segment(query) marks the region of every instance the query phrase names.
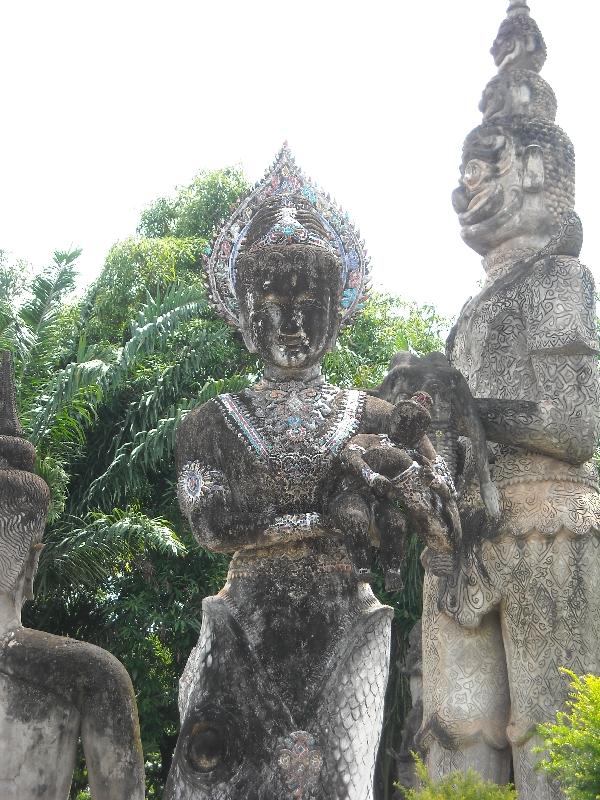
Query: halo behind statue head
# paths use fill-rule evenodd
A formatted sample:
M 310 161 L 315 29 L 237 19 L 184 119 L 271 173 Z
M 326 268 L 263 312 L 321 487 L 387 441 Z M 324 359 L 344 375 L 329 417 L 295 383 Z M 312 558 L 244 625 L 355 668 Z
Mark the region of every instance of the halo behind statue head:
M 206 266 L 211 298 L 219 314 L 232 326 L 239 327 L 239 310 L 235 290 L 236 273 L 235 268 L 237 257 L 252 219 L 260 207 L 276 196 L 289 196 L 292 204 L 292 198 L 300 196 L 313 206 L 324 228 L 328 234 L 332 249 L 337 252 L 341 266 L 343 290 L 340 301 L 340 313 L 343 324 L 348 323 L 360 309 L 368 291 L 369 268 L 364 243 L 346 215 L 330 198 L 307 179 L 296 165 L 288 147 L 285 143 L 273 165 L 247 198 L 242 201 L 220 231 L 207 255 Z

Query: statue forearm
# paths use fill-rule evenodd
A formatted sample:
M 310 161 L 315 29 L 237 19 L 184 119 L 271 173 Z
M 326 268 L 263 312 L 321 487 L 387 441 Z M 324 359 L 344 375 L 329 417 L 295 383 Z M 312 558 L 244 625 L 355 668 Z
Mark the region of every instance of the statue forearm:
M 104 675 L 102 690 L 85 704 L 82 715 L 81 736 L 92 795 L 96 800 L 144 800 L 144 763 L 133 690 L 129 677 L 121 665 L 116 665 Z M 110 698 L 109 704 L 102 701 L 105 696 Z
M 254 513 L 249 512 L 233 513 L 222 508 L 216 509 L 205 508 L 192 512 L 189 519 L 193 534 L 200 545 L 213 552 L 231 552 L 254 543 L 258 540 L 267 527 L 274 521 L 274 512 Z

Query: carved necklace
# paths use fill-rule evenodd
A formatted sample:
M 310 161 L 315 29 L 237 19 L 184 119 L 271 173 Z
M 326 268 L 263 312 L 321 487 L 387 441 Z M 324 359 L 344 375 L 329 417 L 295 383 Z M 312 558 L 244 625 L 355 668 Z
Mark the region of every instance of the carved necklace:
M 342 390 L 326 384 L 322 380 L 306 383 L 297 381 L 283 382 L 263 381 L 237 395 L 224 394 L 218 397 L 217 401 L 231 430 L 243 441 L 250 453 L 264 464 L 272 478 L 281 481 L 281 500 L 300 503 L 316 493 L 318 485 L 327 472 L 334 457 L 359 428 L 367 394 L 356 390 Z
M 515 249 L 503 252 L 493 256 L 484 257 L 482 261 L 486 274 L 486 283 L 490 283 L 494 281 L 499 277 L 508 273 L 513 265 L 524 261 L 534 256 L 538 251 L 534 248 L 523 248 L 521 249 Z

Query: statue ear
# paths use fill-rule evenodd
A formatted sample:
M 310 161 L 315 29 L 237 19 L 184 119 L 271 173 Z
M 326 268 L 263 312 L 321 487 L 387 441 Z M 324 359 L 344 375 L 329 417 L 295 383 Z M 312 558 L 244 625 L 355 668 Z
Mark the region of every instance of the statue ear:
M 539 192 L 544 188 L 545 175 L 543 151 L 540 145 L 531 145 L 526 148 L 524 156 L 524 170 L 523 187 L 524 191 L 534 193 Z
M 526 52 L 531 53 L 535 52 L 537 45 L 536 36 L 530 33 L 527 37 L 525 46 Z
M 247 349 L 251 353 L 256 353 L 257 349 L 252 337 L 247 316 L 244 311 L 240 311 L 239 318 L 239 328 L 242 338 Z
M 24 581 L 23 596 L 24 600 L 31 600 L 34 598 L 33 585 L 38 566 L 40 555 L 45 545 L 41 543 L 37 543 L 31 547 L 25 570 Z

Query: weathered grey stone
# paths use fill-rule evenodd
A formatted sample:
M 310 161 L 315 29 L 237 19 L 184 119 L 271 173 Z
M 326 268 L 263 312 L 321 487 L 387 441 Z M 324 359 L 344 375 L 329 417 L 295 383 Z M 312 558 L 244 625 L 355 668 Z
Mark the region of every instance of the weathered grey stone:
M 35 455 L 34 447 L 23 439 L 15 408 L 9 355 L 4 351 L 0 371 L 0 797 L 4 800 L 66 800 L 69 795 L 78 739 L 83 743 L 92 797 L 96 800 L 141 800 L 144 796 L 144 772 L 136 705 L 130 680 L 123 666 L 106 651 L 85 643 L 24 628 L 21 624 L 21 606 L 24 599 L 31 597 L 49 500 L 49 491 L 44 481 L 32 472 Z
M 327 385 L 321 375 L 319 362 L 335 342 L 340 327 L 357 308 L 367 276 L 363 248 L 351 226 L 331 201 L 304 179 L 284 147 L 273 169 L 238 209 L 218 237 L 209 262 L 209 280 L 216 305 L 229 323 L 240 326 L 246 345 L 266 363 L 263 379 L 239 395 L 222 395 L 188 414 L 177 432 L 177 468 L 180 505 L 199 543 L 214 551 L 235 551 L 226 584 L 217 596 L 204 600 L 202 631 L 180 683 L 181 730 L 165 795 L 170 800 L 293 800 L 372 800 L 374 767 L 381 730 L 389 658 L 391 609 L 380 605 L 353 565 L 346 544 L 352 549 L 351 534 L 336 527 L 343 519 L 341 454 L 353 436 L 386 433 L 393 406 L 363 392 Z M 369 479 L 364 474 L 358 497 L 371 507 Z M 421 491 L 433 507 L 433 489 L 421 487 Z M 416 475 L 430 466 L 425 455 Z M 398 447 L 393 455 L 407 458 Z
M 422 677 L 422 624 L 420 619 L 412 629 L 409 635 L 409 646 L 402 665 L 402 673 L 408 677 L 411 700 L 411 707 L 404 721 L 401 746 L 396 759 L 397 770 L 396 775 L 397 782 L 404 788 L 417 788 L 418 782 L 413 753 L 418 753 L 422 758 L 425 754 L 421 751 L 418 733 L 422 723 L 423 710 L 422 695 L 423 682 Z
M 385 432 L 377 434 L 358 434 L 351 439 L 341 452 L 339 485 L 333 489 L 328 511 L 334 525 L 343 532 L 345 544 L 360 578 L 367 579 L 370 575 L 370 536 L 380 548 L 380 562 L 384 571 L 386 589 L 397 591 L 401 590 L 405 540 L 409 530 L 418 531 L 426 543 L 441 553 L 452 553 L 454 546 L 460 539 L 460 525 L 452 481 L 445 465 L 437 455 L 425 433 L 431 421 L 429 410 L 432 404 L 430 395 L 422 392 L 408 400 L 400 401 L 382 421 Z
M 472 766 L 492 781 L 508 780 L 511 756 L 519 797 L 528 800 L 561 797 L 558 787 L 535 769 L 535 725 L 552 718 L 566 698 L 566 681 L 557 668 L 565 666 L 579 673 L 599 671 L 600 508 L 596 470 L 590 460 L 598 440 L 600 419 L 594 284 L 590 273 L 578 260 L 582 237 L 581 225 L 574 211 L 574 152 L 567 135 L 553 123 L 555 104 L 551 90 L 537 74 L 545 59 L 545 44 L 523 0 L 513 0 L 492 51 L 500 73 L 487 87 L 482 104 L 484 123 L 469 134 L 464 145 L 460 184 L 452 197 L 464 241 L 482 255 L 487 277 L 482 291 L 465 305 L 446 345 L 450 363 L 465 377 L 490 446 L 490 474 L 500 493 L 500 518 L 494 521 L 481 502 L 479 445 L 466 440 L 460 502 L 464 546 L 453 580 L 441 580 L 426 569 L 423 624 L 423 744 L 428 750 L 428 767 L 433 777 Z M 384 398 L 394 397 L 394 372 L 385 383 Z

